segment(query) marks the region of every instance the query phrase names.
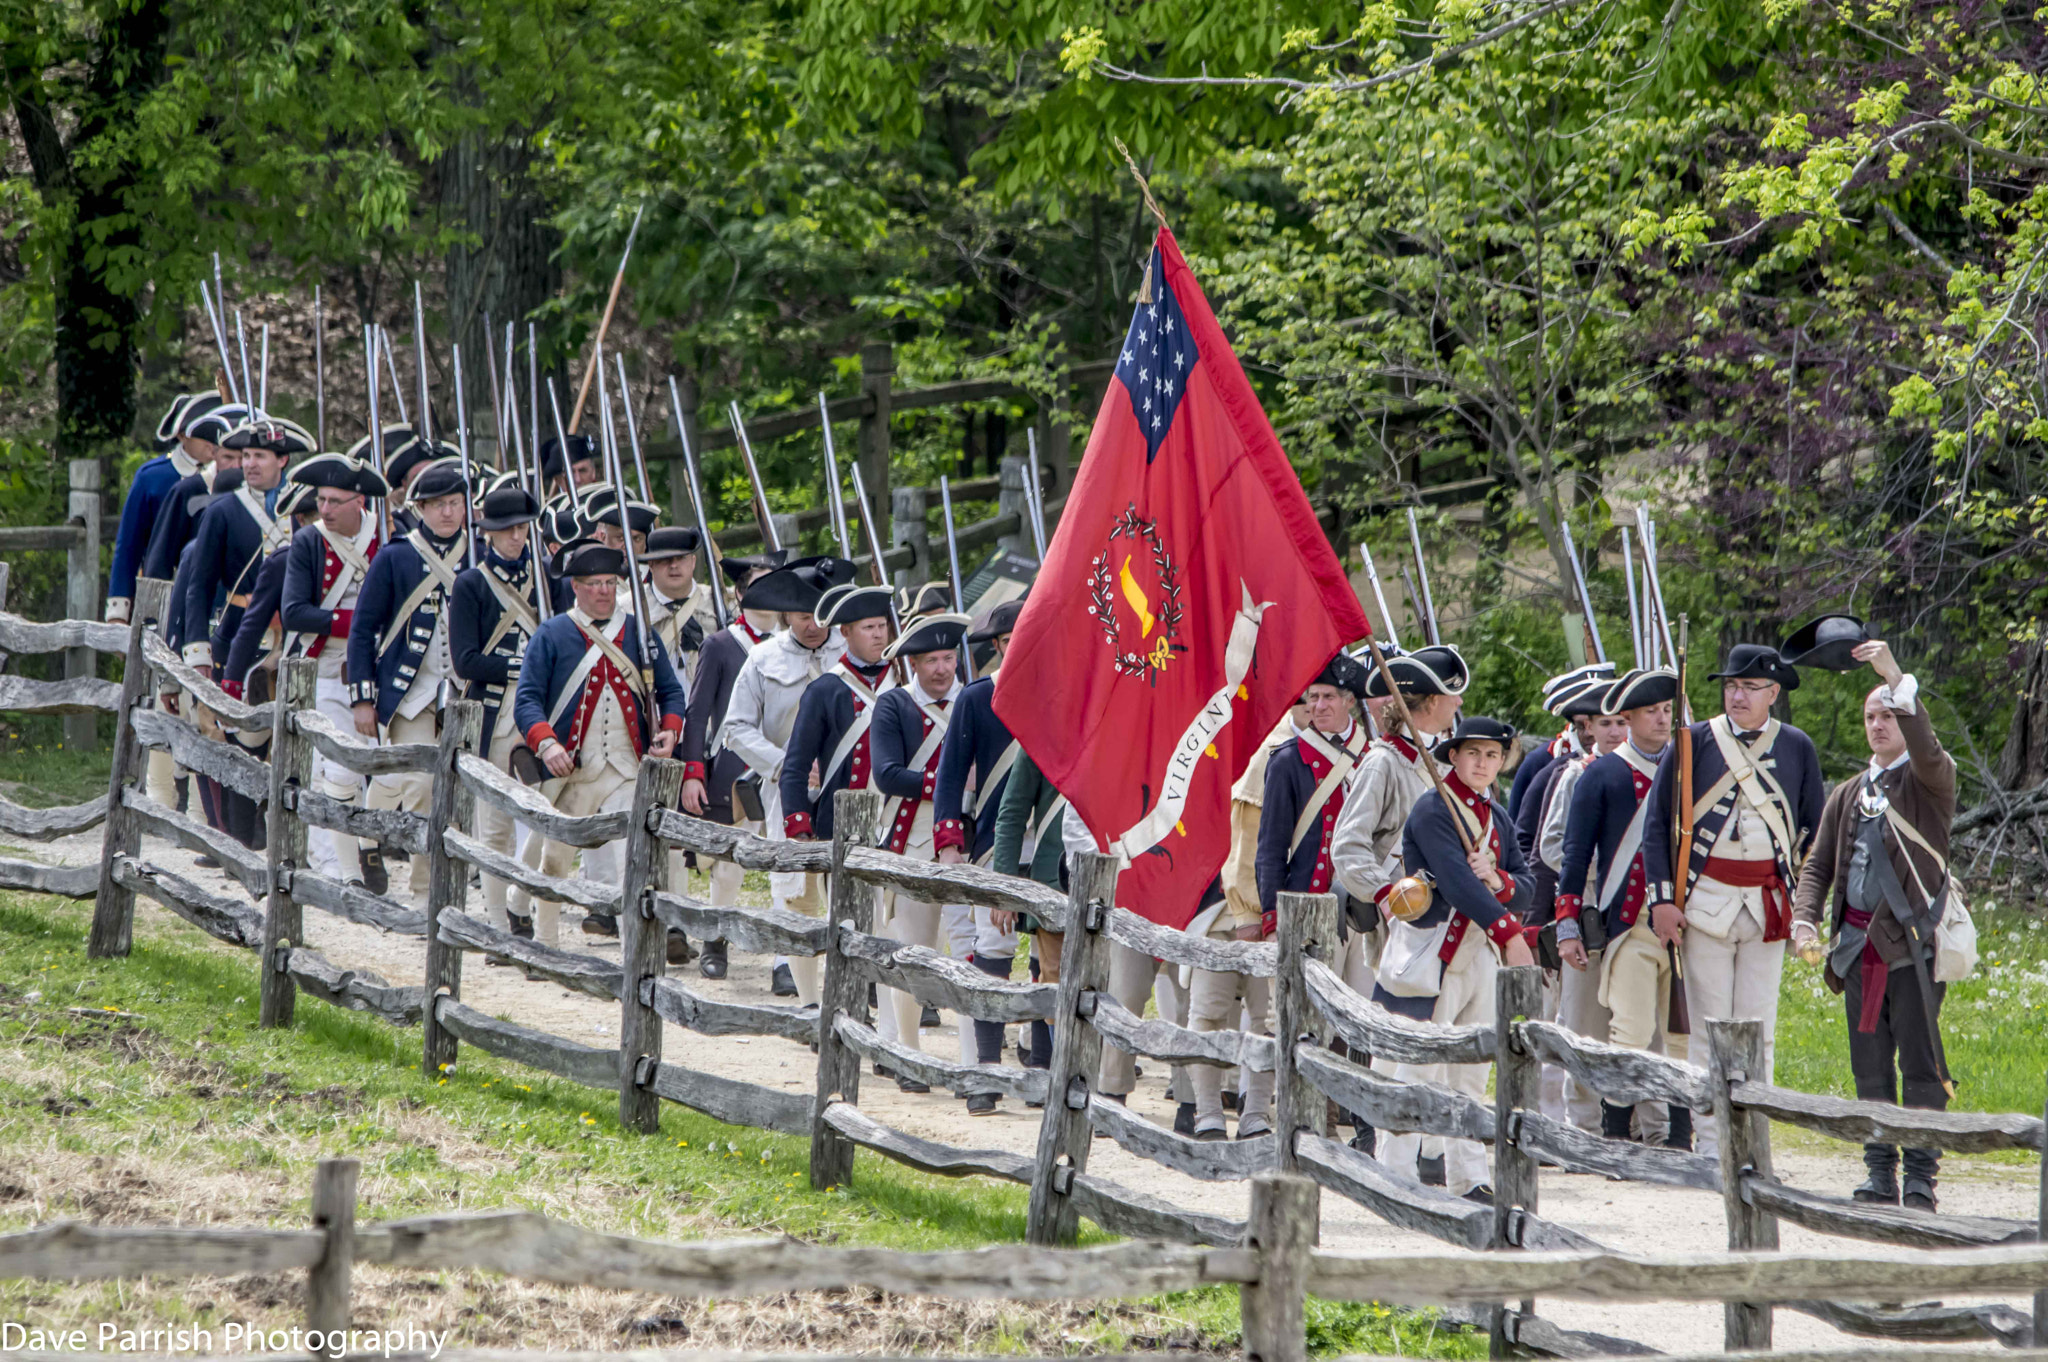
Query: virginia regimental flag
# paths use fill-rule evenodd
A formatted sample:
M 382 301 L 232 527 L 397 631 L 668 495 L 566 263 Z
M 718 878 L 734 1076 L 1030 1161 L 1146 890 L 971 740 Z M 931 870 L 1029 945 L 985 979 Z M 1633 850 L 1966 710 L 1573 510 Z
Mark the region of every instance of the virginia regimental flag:
M 1343 644 L 1366 633 L 1368 622 L 1247 379 L 1170 233 L 1161 228 L 1139 300 L 1077 477 L 997 680 L 994 708 L 1038 766 L 1125 864 L 1116 900 L 1156 922 L 1184 926 L 1228 853 L 1230 788 L 1278 720 Z

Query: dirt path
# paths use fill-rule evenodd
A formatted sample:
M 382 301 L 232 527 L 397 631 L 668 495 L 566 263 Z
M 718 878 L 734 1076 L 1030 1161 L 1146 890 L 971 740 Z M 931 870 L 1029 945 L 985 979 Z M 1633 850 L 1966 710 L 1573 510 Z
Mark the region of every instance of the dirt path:
M 1725 1245 L 1725 1223 L 1718 1195 L 1546 1170 L 1541 1177 L 1542 1214 L 1616 1249 L 1639 1252 L 1710 1251 Z M 619 1007 L 544 981 L 528 981 L 518 969 L 491 967 L 472 954 L 464 968 L 464 1000 L 481 1010 L 591 1045 L 617 1045 Z M 900 1094 L 891 1082 L 869 1079 L 859 1105 L 876 1119 L 919 1136 L 956 1145 L 1033 1152 L 1040 1115 L 1007 1098 L 996 1117 L 969 1118 L 962 1101 L 941 1089 L 920 1097 Z M 1566 1327 L 1603 1332 L 1671 1352 L 1719 1351 L 1723 1337 L 1720 1305 L 1666 1304 L 1614 1306 L 1552 1301 L 1540 1305 L 1541 1314 Z M 773 1037 L 704 1037 L 671 1026 L 664 1041 L 667 1056 L 690 1066 L 792 1092 L 811 1089 L 815 1060 L 806 1047 Z M 337 964 L 374 970 L 394 984 L 419 984 L 423 975 L 423 943 L 310 910 L 305 914 L 308 942 Z M 1245 1185 L 1198 1182 L 1099 1139 L 1090 1154 L 1090 1171 L 1191 1208 L 1242 1219 L 1248 1211 Z M 1945 1213 L 2032 1219 L 2037 1211 L 2034 1177 L 2016 1166 L 1952 1157 L 1944 1166 L 1940 1192 Z M 1795 1187 L 1842 1196 L 1863 1177 L 1859 1150 L 1779 1128 L 1778 1176 Z M 1330 1248 L 1368 1252 L 1430 1253 L 1447 1251 L 1439 1240 L 1392 1227 L 1355 1204 L 1328 1192 L 1323 1196 L 1323 1243 Z M 769 960 L 734 952 L 726 981 L 705 981 L 692 963 L 679 976 L 695 991 L 736 1001 L 768 1001 Z M 1779 1349 L 1843 1347 L 1852 1341 L 1822 1321 L 1780 1310 L 1773 1339 Z M 1147 1061 L 1130 1105 L 1149 1118 L 1169 1124 L 1175 1112 L 1165 1097 L 1167 1066 Z M 190 853 L 151 840 L 148 857 L 227 893 L 239 892 L 222 875 L 194 867 Z M 37 849 L 36 856 L 89 865 L 100 857 L 96 831 Z M 1780 1232 L 1784 1249 L 1850 1252 L 1854 1244 L 1785 1225 Z M 562 944 L 616 958 L 617 942 L 580 933 L 575 909 L 564 913 Z M 951 1057 L 959 1050 L 951 1013 L 945 1026 L 923 1036 L 927 1051 Z M 139 932 L 164 911 L 140 897 Z

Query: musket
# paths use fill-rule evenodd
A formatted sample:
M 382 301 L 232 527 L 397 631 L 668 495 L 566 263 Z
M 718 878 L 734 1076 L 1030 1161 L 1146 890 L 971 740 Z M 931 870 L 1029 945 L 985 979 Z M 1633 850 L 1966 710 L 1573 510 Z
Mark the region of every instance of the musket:
M 856 510 L 870 551 L 871 563 L 875 576 L 875 584 L 887 590 L 889 584 L 886 577 L 881 544 L 859 466 L 857 461 L 849 466 L 855 498 Z M 901 628 L 894 595 L 893 591 L 887 593 L 891 640 L 900 635 Z M 906 670 L 903 660 L 899 655 L 892 669 L 898 684 L 904 683 Z
M 394 389 L 394 397 L 398 404 L 402 424 L 414 429 L 415 434 L 425 437 L 424 427 L 413 427 L 404 396 L 402 383 L 395 365 L 395 351 L 388 329 L 378 326 L 378 331 L 385 365 Z
M 200 282 L 202 299 L 215 340 L 220 361 L 220 369 L 226 391 L 223 395 L 227 400 L 239 403 L 242 399 L 232 376 L 232 368 L 226 343 L 222 318 L 217 314 L 213 298 L 209 295 L 206 283 L 203 276 Z
M 322 304 L 320 286 L 316 284 L 314 294 L 314 330 L 316 373 L 316 442 L 323 451 L 326 447 L 324 432 L 324 349 Z
M 634 617 L 641 647 L 641 666 L 649 742 L 657 730 L 660 721 L 655 706 L 653 656 L 644 585 L 639 574 L 631 527 L 630 502 L 613 427 L 607 384 L 600 365 L 597 376 L 600 424 L 600 443 L 607 458 L 607 469 L 618 507 Z
M 1401 646 L 1395 632 L 1389 607 L 1375 563 L 1368 546 L 1361 542 L 1358 548 L 1379 613 L 1381 623 L 1389 643 L 1397 649 Z
M 688 490 L 698 530 L 701 554 L 715 616 L 720 629 L 728 628 L 730 621 L 724 599 L 719 567 L 705 509 L 695 454 L 691 446 L 675 379 L 671 374 L 668 380 L 673 415 L 682 449 Z
M 1620 537 L 1629 612 L 1634 666 L 1639 669 L 1646 667 L 1644 645 L 1645 637 L 1639 604 L 1630 532 L 1626 525 L 1620 529 Z
M 637 433 L 637 425 L 631 408 L 630 391 L 622 354 L 615 353 L 613 357 L 618 371 L 620 401 L 643 501 L 652 504 L 651 486 Z
M 1392 699 L 1392 704 L 1410 740 L 1415 743 L 1426 772 L 1438 796 L 1451 816 L 1451 821 L 1468 856 L 1477 849 L 1473 835 L 1457 813 L 1430 748 L 1422 740 L 1422 735 L 1412 719 L 1405 700 L 1390 671 L 1385 657 L 1376 640 L 1368 633 L 1366 643 L 1383 683 Z
M 267 388 L 269 349 L 270 325 L 264 322 L 261 330 L 258 393 L 258 406 L 261 410 L 267 407 Z
M 1672 902 L 1682 917 L 1685 905 L 1687 881 L 1694 838 L 1693 813 L 1693 780 L 1694 762 L 1688 698 L 1686 694 L 1689 620 L 1681 615 L 1679 643 L 1673 655 L 1676 664 L 1677 686 L 1673 716 L 1673 733 L 1676 782 L 1673 787 L 1673 819 Z M 1666 944 L 1674 970 L 1667 1015 L 1667 1033 L 1690 1034 L 1689 1008 L 1684 981 L 1681 951 L 1675 945 Z M 1646 544 L 1646 561 L 1650 553 Z
M 466 408 L 460 358 L 459 345 L 451 344 L 457 414 L 458 452 L 462 470 L 465 502 L 464 519 L 462 528 L 465 550 L 465 566 L 475 567 L 475 534 L 471 518 L 475 507 L 471 477 L 471 467 L 467 434 Z
M 590 391 L 594 374 L 601 365 L 604 342 L 622 286 L 625 272 L 639 224 L 644 213 L 644 202 L 637 211 L 610 290 L 606 306 L 601 318 L 591 360 L 586 368 L 568 426 L 569 431 L 577 431 Z
M 364 323 L 367 390 L 372 462 L 380 478 L 384 475 L 385 464 L 378 395 L 377 334 L 374 324 Z M 389 488 L 386 496 L 378 498 L 378 540 L 380 545 L 388 545 L 390 541 Z
M 1661 590 L 1661 583 L 1657 567 L 1654 532 L 1650 527 L 1646 509 L 1638 505 L 1637 510 L 1639 537 L 1642 545 L 1645 575 L 1649 584 L 1649 596 L 1652 615 L 1653 643 L 1657 641 L 1660 633 L 1664 656 L 1677 660 L 1680 655 L 1673 649 L 1668 616 Z
M 942 475 L 939 482 L 942 502 L 942 517 L 949 562 L 951 591 L 954 611 L 962 614 L 966 612 L 964 585 L 959 559 L 948 477 Z M 975 677 L 972 655 L 972 646 L 963 640 L 962 649 L 967 680 L 971 682 Z
M 1417 625 L 1422 631 L 1426 641 L 1428 637 L 1428 623 L 1418 591 L 1409 564 L 1403 563 L 1399 569 L 1406 594 L 1412 609 L 1417 616 Z
M 1416 577 L 1420 585 L 1420 596 L 1415 598 L 1423 616 L 1422 622 L 1425 635 L 1431 645 L 1441 645 L 1442 641 L 1426 568 L 1415 510 L 1411 507 L 1407 512 Z
M 780 551 L 783 546 L 776 531 L 752 447 L 744 426 L 737 399 L 729 402 L 729 416 L 753 494 L 755 514 L 765 543 L 771 551 Z
M 432 421 L 429 392 L 423 298 L 420 282 L 415 280 L 415 350 L 418 396 L 422 410 L 418 431 L 421 436 L 431 442 L 432 436 Z
M 245 328 L 242 314 L 238 308 L 235 313 L 235 322 L 237 334 L 237 349 L 239 354 L 242 386 L 244 393 L 253 397 L 256 391 L 252 382 L 248 359 Z M 262 413 L 261 403 L 257 403 L 252 410 L 252 415 Z
M 561 478 L 563 493 L 573 495 L 574 489 L 570 471 L 570 457 L 553 378 L 549 376 L 546 383 L 552 418 L 563 463 Z
M 1039 484 L 1039 461 L 1035 427 L 1027 427 L 1027 446 L 1029 461 L 1025 485 L 1031 532 L 1039 565 L 1043 566 L 1047 551 L 1047 539 L 1042 494 L 1042 489 Z
M 1571 566 L 1574 590 L 1582 613 L 1583 624 L 1591 654 L 1589 661 L 1605 663 L 1607 659 L 1574 540 L 1567 522 L 1560 521 L 1560 527 L 1567 559 Z
M 506 465 L 507 425 L 503 395 L 496 359 L 495 341 L 489 311 L 484 311 L 483 316 L 483 328 L 487 368 L 490 380 L 494 427 L 498 448 L 498 463 L 501 469 Z
M 842 556 L 850 560 L 852 556 L 850 532 L 845 516 L 833 435 L 826 396 L 821 389 L 817 395 L 823 445 L 823 452 L 826 476 L 826 504 L 831 525 Z
M 534 470 L 529 471 L 518 407 L 518 395 L 514 365 L 515 324 L 508 322 L 506 328 L 505 382 L 508 398 L 506 406 L 511 424 L 511 442 L 521 489 L 533 497 L 537 507 L 544 498 L 540 495 L 537 448 Z M 539 621 L 544 622 L 553 617 L 552 595 L 541 550 L 540 532 L 537 523 L 530 526 L 527 551 L 533 559 Z
M 533 460 L 534 474 L 534 490 L 537 502 L 544 503 L 547 498 L 540 450 L 541 438 L 538 416 L 538 407 L 540 386 L 538 368 L 536 326 L 529 321 L 528 330 L 528 361 L 529 373 L 527 429 L 532 431 L 535 447 Z M 508 368 L 510 363 L 511 342 L 508 338 Z

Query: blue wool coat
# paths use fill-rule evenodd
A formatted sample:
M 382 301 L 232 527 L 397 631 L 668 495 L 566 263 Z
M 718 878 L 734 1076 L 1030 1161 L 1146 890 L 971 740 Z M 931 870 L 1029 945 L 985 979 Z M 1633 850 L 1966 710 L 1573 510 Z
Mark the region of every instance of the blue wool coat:
M 802 697 L 778 779 L 786 836 L 829 839 L 833 829 L 834 797 L 839 790 L 868 788 L 873 781 L 875 729 L 872 725 L 813 799 L 807 785 L 814 762 L 823 768 L 864 706 L 840 676 L 830 670 L 809 684 Z M 880 698 L 874 725 L 879 725 Z
M 870 741 L 875 773 L 874 783 L 888 799 L 906 801 L 897 807 L 894 819 L 882 829 L 882 846 L 899 853 L 904 850 L 920 805 L 934 798 L 937 779 L 936 765 L 916 766 L 911 763 L 931 732 L 932 721 L 919 707 L 908 687 L 898 687 L 880 694 Z M 951 712 L 958 695 L 946 698 L 946 729 L 950 730 Z M 938 757 L 943 758 L 943 738 Z
M 265 532 L 238 495 L 217 495 L 203 512 L 191 550 L 193 566 L 181 607 L 183 637 L 187 645 L 202 639 L 210 640 L 212 666 L 225 666 L 228 648 L 244 609 L 230 600 L 231 595 L 246 595 L 253 587 L 257 565 L 254 561 L 263 544 Z M 259 494 L 266 505 L 275 502 L 273 493 Z M 217 626 L 214 612 L 219 609 Z
M 201 470 L 178 479 L 165 494 L 152 523 L 142 561 L 141 575 L 163 580 L 173 579 L 186 548 L 195 536 L 199 519 L 215 495 L 207 486 Z M 238 469 L 219 474 L 222 485 L 218 494 L 224 495 L 240 484 L 241 475 Z
M 1329 797 L 1318 826 L 1312 826 L 1290 856 L 1289 847 L 1295 825 L 1319 783 L 1330 769 L 1323 757 L 1299 737 L 1275 746 L 1268 760 L 1255 856 L 1255 872 L 1262 913 L 1276 912 L 1279 892 L 1328 892 L 1334 888 L 1333 866 L 1329 856 L 1330 841 L 1345 792 L 1341 786 Z M 1352 744 L 1363 744 L 1364 737 L 1355 727 L 1346 740 Z
M 429 573 L 417 549 L 403 538 L 381 548 L 365 575 L 348 636 L 347 668 L 350 704 L 375 703 L 378 723 L 386 725 L 406 696 L 430 645 L 438 615 L 448 606 L 440 589 L 427 593 L 387 650 L 379 654 L 378 645 L 398 611 Z M 432 548 L 445 556 L 455 540 L 437 541 L 421 532 Z
M 1557 883 L 1557 914 L 1560 918 L 1581 916 L 1584 911 L 1599 908 L 1600 880 L 1590 873 L 1597 857 L 1600 878 L 1606 876 L 1638 807 L 1634 769 L 1619 751 L 1597 757 L 1581 775 L 1572 792 Z M 1638 863 L 1631 886 L 1623 888 L 1606 907 L 1603 919 L 1609 941 L 1621 936 L 1638 918 L 1645 903 L 1646 882 L 1640 868 L 1641 847 L 1630 859 Z
M 1815 747 L 1808 735 L 1789 725 L 1782 725 L 1770 750 L 1760 753 L 1751 748 L 1751 759 L 1781 785 L 1792 811 L 1787 830 L 1795 841 L 1790 860 L 1779 848 L 1778 871 L 1788 898 L 1796 878 L 1796 867 L 1817 831 L 1827 792 Z M 1664 751 L 1649 798 L 1653 802 L 1644 836 L 1644 858 L 1651 903 L 1671 902 L 1674 876 L 1672 835 L 1674 787 L 1677 783 L 1676 740 Z M 1736 806 L 1738 793 L 1732 788 L 1695 822 L 1690 862 L 1684 869 L 1686 886 L 1690 888 L 1711 855 Z M 1690 724 L 1693 771 L 1689 802 L 1716 784 L 1728 768 L 1706 722 Z
M 487 571 L 499 579 L 516 599 L 523 597 L 538 617 L 539 611 L 531 554 L 525 554 L 513 563 L 488 550 L 479 559 L 478 566 L 459 572 L 449 605 L 449 634 L 454 671 L 466 684 L 465 697 L 484 704 L 480 744 L 487 750 L 502 708 L 512 691 L 530 638 L 519 624 L 508 628 L 488 652 L 484 648 L 506 611 L 484 576 Z
M 109 570 L 108 599 L 131 600 L 146 557 L 153 528 L 172 491 L 183 477 L 170 454 L 146 460 L 131 480 L 124 497 Z
M 993 710 L 994 674 L 965 685 L 953 706 L 939 765 L 934 793 L 934 835 L 936 849 L 957 848 L 966 852 L 970 860 L 978 862 L 993 849 L 996 819 L 1009 771 L 992 781 L 988 777 L 1016 741 Z M 967 845 L 966 822 L 976 804 L 981 812 L 973 818 L 972 846 Z M 969 774 L 976 774 L 977 788 L 970 805 L 966 787 Z
M 524 652 L 514 696 L 514 722 L 534 752 L 551 736 L 573 752 L 579 750 L 581 734 L 572 729 L 557 732 L 550 719 L 562 705 L 564 689 L 592 646 L 575 620 L 565 611 L 544 622 Z M 689 706 L 686 692 L 658 636 L 650 632 L 654 701 L 659 718 L 654 727 L 681 733 Z M 629 617 L 620 639 L 620 650 L 636 667 L 643 662 L 638 630 Z M 642 704 L 636 750 L 644 754 L 651 736 L 646 707 Z
M 1516 772 L 1506 804 L 1506 809 L 1510 820 L 1518 822 L 1530 785 L 1558 759 L 1555 750 L 1557 741 L 1553 740 L 1525 755 Z
M 220 680 L 223 685 L 236 687 L 231 693 L 240 694 L 252 670 L 264 655 L 263 641 L 273 618 L 278 612 L 285 582 L 290 549 L 288 545 L 272 552 L 257 571 L 256 583 L 249 593 L 248 607 L 242 611 L 237 629 L 225 650 Z

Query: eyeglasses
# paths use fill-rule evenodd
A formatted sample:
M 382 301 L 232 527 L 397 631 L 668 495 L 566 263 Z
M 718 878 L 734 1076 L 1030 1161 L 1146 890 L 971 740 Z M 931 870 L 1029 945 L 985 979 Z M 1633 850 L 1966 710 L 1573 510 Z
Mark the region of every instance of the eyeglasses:
M 1776 683 L 1765 681 L 1750 681 L 1732 679 L 1724 681 L 1723 693 L 1740 692 L 1755 695 L 1761 695 L 1774 687 Z

